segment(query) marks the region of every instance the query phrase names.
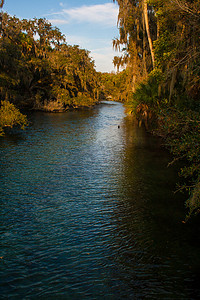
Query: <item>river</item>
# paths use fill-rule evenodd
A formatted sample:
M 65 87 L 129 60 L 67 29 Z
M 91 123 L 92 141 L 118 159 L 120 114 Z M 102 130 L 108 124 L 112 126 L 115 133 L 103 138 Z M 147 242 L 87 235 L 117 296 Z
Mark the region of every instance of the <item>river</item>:
M 115 102 L 104 102 L 93 109 L 74 111 L 59 114 L 36 112 L 29 116 L 30 125 L 24 132 L 16 131 L 0 139 L 0 197 L 1 245 L 0 254 L 1 276 L 1 299 L 191 299 L 200 299 L 200 246 L 195 234 L 200 232 L 192 226 L 182 222 L 185 216 L 184 195 L 174 194 L 177 178 L 177 171 L 175 167 L 166 167 L 171 158 L 168 152 L 161 147 L 160 140 L 146 133 L 144 129 L 135 126 L 133 120 L 125 115 L 123 105 Z

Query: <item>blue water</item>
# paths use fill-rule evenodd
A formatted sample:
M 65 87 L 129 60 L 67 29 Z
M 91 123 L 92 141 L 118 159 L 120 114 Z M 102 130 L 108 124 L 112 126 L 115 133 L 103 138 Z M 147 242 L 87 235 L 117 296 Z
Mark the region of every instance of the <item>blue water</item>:
M 200 299 L 199 281 L 200 277 L 200 260 L 199 231 L 195 225 L 181 223 L 185 216 L 184 195 L 174 194 L 177 175 L 176 167 L 166 168 L 171 156 L 160 146 L 160 140 L 149 135 L 143 129 L 135 126 L 133 120 L 125 115 L 123 105 L 115 102 L 104 102 L 93 109 L 84 111 L 74 111 L 60 114 L 34 113 L 29 116 L 30 126 L 23 132 L 19 131 L 13 132 L 0 139 L 0 187 L 1 245 L 0 254 L 1 276 L 1 299 Z

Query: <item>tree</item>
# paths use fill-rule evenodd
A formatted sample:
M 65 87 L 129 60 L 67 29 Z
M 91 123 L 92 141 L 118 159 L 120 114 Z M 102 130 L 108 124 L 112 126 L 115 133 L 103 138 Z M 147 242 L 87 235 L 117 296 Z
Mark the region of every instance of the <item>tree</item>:
M 131 80 L 133 88 L 132 96 L 128 98 L 128 106 L 138 119 L 140 123 L 144 122 L 145 126 L 152 129 L 164 138 L 167 145 L 175 157 L 175 161 L 179 159 L 184 158 L 186 162 L 185 166 L 180 170 L 181 175 L 187 179 L 188 183 L 180 188 L 185 188 L 190 192 L 190 197 L 186 204 L 189 208 L 189 214 L 200 212 L 200 162 L 199 149 L 200 131 L 199 127 L 200 121 L 200 106 L 199 102 L 200 82 L 200 0 L 155 0 L 141 1 L 127 0 L 125 1 L 119 0 L 119 28 L 120 38 L 115 41 L 114 45 L 118 48 L 124 44 L 125 48 L 121 51 L 126 53 L 127 61 L 126 68 L 129 72 L 134 80 Z M 120 64 L 124 59 L 116 58 L 114 62 Z M 129 84 L 127 80 L 125 88 L 129 89 Z
M 147 6 L 147 1 L 143 0 L 137 1 L 125 0 L 127 1 L 118 0 L 119 8 L 118 23 L 119 29 L 119 33 L 120 37 L 114 40 L 113 43 L 114 48 L 122 52 L 122 57 L 114 57 L 114 65 L 119 66 L 126 66 L 127 69 L 129 69 L 129 74 L 128 85 L 131 86 L 130 91 L 134 93 L 137 84 L 143 80 L 147 79 L 147 74 L 153 69 L 155 62 L 153 45 L 153 41 L 157 38 L 156 21 L 152 6 Z M 150 21 L 151 27 L 149 24 Z
M 89 56 L 89 52 L 76 46 L 71 46 L 66 43 L 65 37 L 58 28 L 54 27 L 45 19 L 21 20 L 16 17 L 12 17 L 5 13 L 2 16 L 2 25 L 0 39 L 0 94 L 2 99 L 6 99 L 14 103 L 15 105 L 30 108 L 48 110 L 64 110 L 70 107 L 75 107 L 83 105 L 91 105 L 97 101 L 99 92 L 98 87 L 99 85 L 94 63 Z
M 143 0 L 143 12 L 145 24 L 146 31 L 148 39 L 149 46 L 151 54 L 152 61 L 153 67 L 154 69 L 155 61 L 153 47 L 152 39 L 151 38 L 149 25 L 148 10 L 147 0 Z
M 27 121 L 27 117 L 25 115 L 21 114 L 19 110 L 12 104 L 7 101 L 1 101 L 0 114 L 0 136 L 4 134 L 4 129 L 7 127 L 11 128 L 18 125 L 22 128 L 20 129 L 24 129 L 25 125 L 26 127 L 28 123 Z
M 4 0 L 1 0 L 0 3 L 0 8 L 2 8 L 4 4 Z

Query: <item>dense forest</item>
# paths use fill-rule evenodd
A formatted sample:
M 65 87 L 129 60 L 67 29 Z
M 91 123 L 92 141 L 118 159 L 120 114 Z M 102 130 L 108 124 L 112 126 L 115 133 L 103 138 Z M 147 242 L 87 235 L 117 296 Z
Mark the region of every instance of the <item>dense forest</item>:
M 200 0 L 142 0 L 138 1 L 134 0 L 117 0 L 119 7 L 118 25 L 119 27 L 119 38 L 113 40 L 113 47 L 121 52 L 121 56 L 116 56 L 113 63 L 118 67 L 125 67 L 126 71 L 126 104 L 129 110 L 138 120 L 139 124 L 143 123 L 145 127 L 163 138 L 166 146 L 170 149 L 174 156 L 174 162 L 181 159 L 184 165 L 179 174 L 186 179 L 186 183 L 181 185 L 178 189 L 182 190 L 186 189 L 189 193 L 190 197 L 186 204 L 189 209 L 189 215 L 198 213 L 200 210 L 200 103 L 199 99 L 200 91 Z
M 1 134 L 3 132 L 3 128 L 7 126 L 11 127 L 16 124 L 26 125 L 27 119 L 19 112 L 19 108 L 31 109 L 49 111 L 61 111 L 82 106 L 89 106 L 95 104 L 99 97 L 99 85 L 98 74 L 95 69 L 94 62 L 89 55 L 89 51 L 84 49 L 80 49 L 78 45 L 73 46 L 67 45 L 65 37 L 58 28 L 54 27 L 45 19 L 21 20 L 16 17 L 12 17 L 2 11 L 0 21 L 0 96 L 1 100 L 0 119 Z
M 91 106 L 103 98 L 124 102 L 129 113 L 133 114 L 138 121 L 139 125 L 144 125 L 146 129 L 163 138 L 165 144 L 174 156 L 173 164 L 180 159 L 183 164 L 180 174 L 185 180 L 185 184 L 181 184 L 178 189 L 187 191 L 190 196 L 186 204 L 188 208 L 188 216 L 199 213 L 200 209 L 200 104 L 199 100 L 200 90 L 200 0 L 117 0 L 119 7 L 118 25 L 120 37 L 113 40 L 113 48 L 121 54 L 115 57 L 113 63 L 118 68 L 118 73 L 102 73 L 96 72 L 94 62 L 89 55 L 89 51 L 68 45 L 65 37 L 58 28 L 54 27 L 45 19 L 21 20 L 2 12 L 0 16 L 0 97 L 1 101 L 0 116 L 0 136 L 5 127 L 11 127 L 17 124 L 23 127 L 27 125 L 27 119 L 18 109 L 23 108 L 47 111 L 63 111 L 81 106 Z

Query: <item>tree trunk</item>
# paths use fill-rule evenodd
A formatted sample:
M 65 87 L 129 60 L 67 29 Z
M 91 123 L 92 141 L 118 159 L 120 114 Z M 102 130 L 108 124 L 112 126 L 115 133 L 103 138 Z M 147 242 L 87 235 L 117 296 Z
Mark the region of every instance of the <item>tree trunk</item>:
M 176 82 L 177 68 L 174 68 L 172 72 L 172 76 L 170 85 L 170 89 L 169 102 L 171 102 L 171 99 L 174 91 L 174 87 Z
M 144 15 L 143 18 L 142 22 L 143 36 L 143 75 L 145 78 L 146 79 L 148 75 L 147 69 L 146 56 L 146 41 L 145 28 L 145 24 Z
M 0 8 L 2 8 L 4 4 L 4 0 L 1 0 L 0 3 Z
M 159 38 L 160 34 L 160 22 L 158 17 L 157 19 L 157 40 Z
M 153 46 L 152 39 L 151 39 L 149 26 L 148 13 L 147 0 L 143 0 L 143 11 L 145 23 L 146 30 L 149 46 L 151 54 L 152 61 L 153 67 L 154 69 L 155 61 L 153 49 Z

